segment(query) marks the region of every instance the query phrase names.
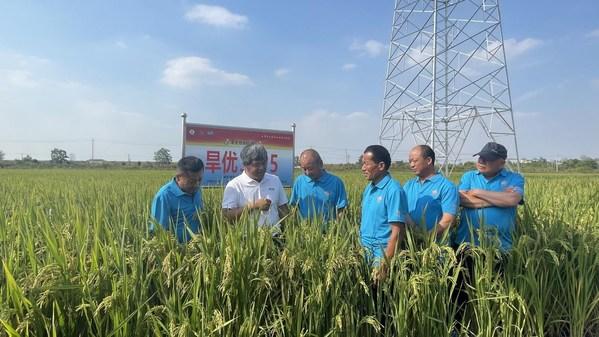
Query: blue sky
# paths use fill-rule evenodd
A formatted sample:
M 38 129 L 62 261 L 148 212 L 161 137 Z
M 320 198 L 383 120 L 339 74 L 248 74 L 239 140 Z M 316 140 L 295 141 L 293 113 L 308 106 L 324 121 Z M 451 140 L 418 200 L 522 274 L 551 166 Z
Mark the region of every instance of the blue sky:
M 180 112 L 188 112 L 189 122 L 285 129 L 294 121 L 297 125 L 297 149 L 312 146 L 321 151 L 326 162 L 355 161 L 365 146 L 377 142 L 383 93 L 387 51 L 394 1 L 265 1 L 80 1 L 3 1 L 0 6 L 0 148 L 9 160 L 27 154 L 40 159 L 48 159 L 52 147 L 62 148 L 79 160 L 91 158 L 91 139 L 95 138 L 95 157 L 110 160 L 150 160 L 157 148 L 166 147 L 178 155 L 180 146 Z M 541 156 L 551 159 L 587 155 L 599 158 L 599 2 L 502 1 L 502 18 L 513 104 L 521 156 L 529 158 Z M 393 160 L 406 160 L 407 154 L 399 152 Z

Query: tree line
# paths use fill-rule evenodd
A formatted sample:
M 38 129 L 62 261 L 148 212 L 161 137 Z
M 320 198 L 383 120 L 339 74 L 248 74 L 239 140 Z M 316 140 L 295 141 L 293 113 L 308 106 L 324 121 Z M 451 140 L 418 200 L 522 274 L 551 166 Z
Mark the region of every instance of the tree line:
M 579 158 L 564 159 L 557 161 L 540 157 L 532 159 L 525 159 L 521 160 L 520 167 L 523 172 L 537 172 L 541 173 L 556 172 L 599 172 L 599 158 L 592 158 L 584 155 Z M 41 161 L 28 155 L 12 161 L 7 160 L 6 154 L 0 149 L 0 162 L 2 167 L 18 167 L 23 166 L 28 167 L 41 165 L 46 166 L 58 166 L 71 165 L 75 164 L 72 157 L 68 155 L 66 150 L 58 148 L 53 148 L 50 153 L 50 161 Z M 168 148 L 160 148 L 154 152 L 153 158 L 153 162 L 140 162 L 142 161 L 129 162 L 107 161 L 99 159 L 92 162 L 97 166 L 110 167 L 124 166 L 153 167 L 157 166 L 159 167 L 171 165 L 173 161 L 173 157 Z M 326 165 L 331 169 L 359 169 L 361 166 L 361 155 L 355 163 L 332 164 Z M 455 168 L 458 171 L 474 169 L 476 164 L 473 160 L 457 164 Z M 409 170 L 409 163 L 400 160 L 392 163 L 392 168 L 400 170 Z M 300 165 L 297 155 L 294 161 L 296 167 Z

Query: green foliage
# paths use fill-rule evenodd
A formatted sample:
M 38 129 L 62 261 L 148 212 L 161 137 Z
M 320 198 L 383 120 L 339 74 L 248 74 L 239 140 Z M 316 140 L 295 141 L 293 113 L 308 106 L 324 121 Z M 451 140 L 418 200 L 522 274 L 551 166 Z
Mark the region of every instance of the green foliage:
M 155 152 L 154 155 L 154 161 L 161 164 L 170 164 L 172 161 L 172 157 L 170 153 L 170 150 L 165 148 L 161 148 Z
M 68 162 L 68 158 L 69 158 L 66 151 L 62 149 L 54 148 L 51 152 L 51 162 L 57 164 L 63 164 Z
M 360 212 L 359 201 L 365 182 L 358 170 L 342 172 L 351 203 L 343 219 L 332 223 L 328 234 L 320 234 L 320 224 L 298 220 L 294 212 L 286 222 L 284 242 L 273 240 L 269 231 L 255 227 L 255 218 L 248 215 L 235 224 L 228 224 L 220 214 L 221 188 L 204 189 L 203 233 L 184 246 L 178 244 L 171 233 L 160 232 L 153 238 L 147 232 L 150 202 L 156 190 L 170 178 L 173 170 L 52 170 L 0 170 L 0 262 L 0 336 L 413 336 L 450 336 L 456 326 L 456 306 L 451 300 L 460 266 L 453 249 L 431 242 L 419 233 L 411 233 L 407 244 L 390 263 L 389 278 L 376 287 L 360 250 L 358 229 Z M 498 252 L 488 249 L 475 249 L 476 276 L 468 290 L 470 300 L 459 333 L 463 336 L 598 336 L 599 328 L 599 176 L 528 175 L 526 190 L 526 205 L 519 210 L 518 236 L 501 277 L 492 269 Z M 412 174 L 394 173 L 403 183 Z

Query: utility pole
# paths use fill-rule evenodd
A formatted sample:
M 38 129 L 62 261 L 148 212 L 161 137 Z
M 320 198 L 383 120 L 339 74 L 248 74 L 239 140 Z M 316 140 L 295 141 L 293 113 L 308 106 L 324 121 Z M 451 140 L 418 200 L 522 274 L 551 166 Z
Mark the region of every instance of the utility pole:
M 295 162 L 295 155 L 296 151 L 295 146 L 296 125 L 296 123 L 292 123 L 291 125 L 291 129 L 293 136 L 293 141 L 292 160 L 292 172 L 291 176 L 293 177 L 293 171 L 295 167 L 296 163 Z
M 182 119 L 182 134 L 181 153 L 181 158 L 185 157 L 185 153 L 186 135 L 186 123 L 187 113 L 183 112 L 180 116 Z

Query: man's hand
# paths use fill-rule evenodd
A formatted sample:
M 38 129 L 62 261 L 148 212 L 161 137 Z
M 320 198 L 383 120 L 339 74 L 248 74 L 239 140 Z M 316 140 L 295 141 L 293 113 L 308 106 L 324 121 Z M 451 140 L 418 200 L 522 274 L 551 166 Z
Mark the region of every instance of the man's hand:
M 385 260 L 381 260 L 380 265 L 374 269 L 372 273 L 372 277 L 375 283 L 378 284 L 386 280 L 388 273 L 388 269 Z
M 474 189 L 466 192 L 469 196 L 477 199 L 482 201 L 486 203 L 490 206 L 503 207 L 513 207 L 517 206 L 522 199 L 522 196 L 518 193 L 516 189 L 512 187 L 507 187 L 503 192 L 499 192 L 489 191 L 481 189 Z
M 271 200 L 266 198 L 262 198 L 264 199 L 259 199 L 252 203 L 250 207 L 252 209 L 258 209 L 262 211 L 268 211 L 271 205 Z
M 468 191 L 459 191 L 460 201 L 460 205 L 466 208 L 482 208 L 489 207 L 492 205 L 491 204 L 484 200 L 476 196 L 473 192 L 475 190 L 470 190 Z

